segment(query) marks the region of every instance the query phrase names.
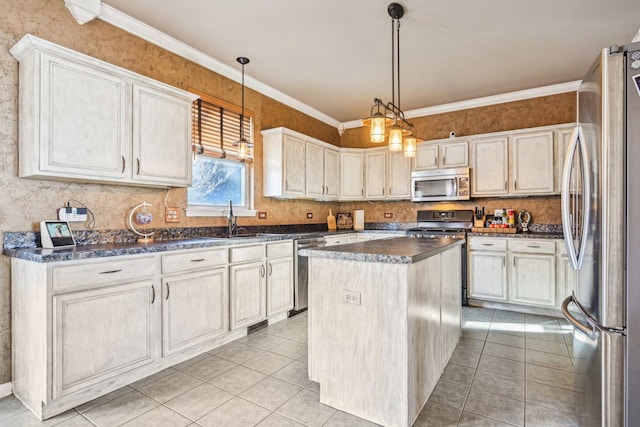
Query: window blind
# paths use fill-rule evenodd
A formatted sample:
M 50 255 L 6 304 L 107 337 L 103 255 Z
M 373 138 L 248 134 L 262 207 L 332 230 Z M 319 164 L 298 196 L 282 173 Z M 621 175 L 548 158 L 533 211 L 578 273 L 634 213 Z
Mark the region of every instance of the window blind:
M 240 139 L 240 126 L 241 110 L 233 105 L 218 105 L 223 103 L 201 98 L 193 102 L 192 113 L 193 111 L 192 131 L 193 139 L 192 146 L 195 153 L 221 158 L 238 159 L 238 147 L 232 144 Z M 244 121 L 244 136 L 247 141 L 253 143 L 252 120 L 252 115 L 245 110 Z M 254 151 L 250 148 L 248 158 L 244 161 L 252 161 Z

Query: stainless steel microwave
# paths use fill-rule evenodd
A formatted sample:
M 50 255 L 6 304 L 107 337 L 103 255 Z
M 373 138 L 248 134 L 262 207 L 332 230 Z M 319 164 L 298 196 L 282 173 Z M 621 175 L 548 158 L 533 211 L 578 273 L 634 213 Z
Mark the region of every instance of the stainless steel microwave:
M 470 168 L 457 168 L 455 169 L 443 169 L 424 171 L 415 171 L 411 174 L 412 202 L 418 202 L 437 201 L 466 200 L 470 199 Z

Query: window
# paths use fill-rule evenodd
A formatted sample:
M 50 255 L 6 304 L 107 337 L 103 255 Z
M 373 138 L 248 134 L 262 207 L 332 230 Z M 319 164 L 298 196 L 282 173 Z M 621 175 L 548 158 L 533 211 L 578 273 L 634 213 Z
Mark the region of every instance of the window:
M 230 199 L 234 207 L 234 214 L 241 216 L 255 216 L 253 209 L 253 151 L 249 152 L 248 158 L 242 160 L 238 156 L 238 148 L 232 144 L 239 139 L 241 112 L 240 107 L 195 91 L 201 98 L 193 103 L 192 142 L 194 156 L 192 174 L 192 185 L 187 191 L 187 216 L 225 216 Z M 247 140 L 253 143 L 253 114 L 245 109 L 244 122 L 244 133 Z

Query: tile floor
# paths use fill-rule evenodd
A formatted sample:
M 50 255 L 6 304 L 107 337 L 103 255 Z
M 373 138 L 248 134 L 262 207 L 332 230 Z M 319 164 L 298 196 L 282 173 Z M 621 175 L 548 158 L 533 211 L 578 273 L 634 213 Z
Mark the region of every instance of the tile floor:
M 42 423 L 13 396 L 0 399 L 0 426 L 25 426 L 52 425 L 68 427 L 95 426 L 296 426 L 370 426 L 374 424 L 319 403 L 319 385 L 308 380 L 306 372 L 307 334 L 307 314 L 303 313 L 94 400 Z M 488 309 L 464 307 L 463 312 L 463 336 L 439 382 L 414 426 L 559 426 L 580 425 L 576 403 L 581 385 L 571 355 L 571 330 L 567 322 L 554 318 Z

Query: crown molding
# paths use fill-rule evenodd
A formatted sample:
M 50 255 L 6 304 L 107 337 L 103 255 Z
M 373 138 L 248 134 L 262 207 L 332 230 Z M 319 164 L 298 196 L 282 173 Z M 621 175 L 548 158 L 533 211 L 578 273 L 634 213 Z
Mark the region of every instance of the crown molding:
M 241 83 L 241 72 L 166 34 L 106 4 L 102 4 L 99 19 L 145 40 L 238 83 Z M 245 86 L 327 124 L 336 128 L 340 126 L 339 121 L 255 79 L 245 75 Z
M 579 87 L 580 81 L 569 82 L 530 89 L 489 96 L 435 106 L 405 111 L 405 117 L 407 119 L 451 112 L 462 110 L 498 104 L 528 99 L 577 91 Z M 349 129 L 363 126 L 360 119 L 342 123 L 343 129 Z
M 98 18 L 103 21 L 122 29 L 145 40 L 238 83 L 241 83 L 241 72 L 166 34 L 106 4 L 102 4 Z M 569 92 L 577 91 L 580 81 L 573 81 L 564 83 L 484 97 L 441 105 L 405 111 L 405 115 L 407 119 L 515 101 Z M 245 86 L 329 125 L 335 127 L 341 134 L 344 130 L 363 126 L 360 120 L 342 122 L 303 103 L 249 76 L 245 76 Z

